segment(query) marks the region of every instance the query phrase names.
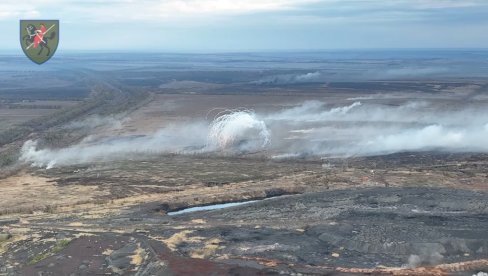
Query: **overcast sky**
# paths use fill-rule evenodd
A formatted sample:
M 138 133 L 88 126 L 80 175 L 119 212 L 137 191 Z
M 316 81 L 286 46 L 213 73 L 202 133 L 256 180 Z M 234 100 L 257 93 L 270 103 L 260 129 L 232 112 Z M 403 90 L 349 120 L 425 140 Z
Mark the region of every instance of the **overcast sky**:
M 177 51 L 190 52 L 329 49 L 372 48 L 488 48 L 488 0 L 144 0 L 140 1 L 132 0 L 0 0 L 0 21 L 3 33 L 0 50 L 19 50 L 19 19 L 60 19 L 61 37 L 59 50 Z

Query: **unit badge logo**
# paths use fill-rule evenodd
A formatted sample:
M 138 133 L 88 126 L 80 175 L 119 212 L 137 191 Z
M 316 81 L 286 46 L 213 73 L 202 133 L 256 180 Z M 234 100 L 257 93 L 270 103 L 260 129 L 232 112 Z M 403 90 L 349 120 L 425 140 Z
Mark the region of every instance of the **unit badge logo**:
M 20 20 L 20 41 L 22 49 L 27 57 L 34 62 L 38 64 L 41 64 L 49 60 L 54 54 L 58 46 L 59 40 L 59 20 Z

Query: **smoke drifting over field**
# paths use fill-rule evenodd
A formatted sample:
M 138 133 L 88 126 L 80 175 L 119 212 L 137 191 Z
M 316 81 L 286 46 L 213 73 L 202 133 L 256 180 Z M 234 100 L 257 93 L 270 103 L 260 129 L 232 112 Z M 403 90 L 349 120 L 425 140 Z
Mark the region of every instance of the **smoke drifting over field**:
M 172 125 L 162 129 L 152 135 L 144 136 L 116 137 L 95 141 L 89 136 L 81 143 L 67 148 L 59 149 L 37 149 L 37 141 L 28 141 L 22 146 L 20 161 L 30 163 L 35 166 L 50 168 L 59 166 L 129 158 L 144 155 L 168 153 L 185 154 L 196 154 L 208 152 L 223 151 L 231 153 L 262 150 L 269 142 L 270 134 L 264 122 L 257 119 L 255 113 L 250 111 L 230 111 L 217 117 L 210 125 L 204 121 L 177 125 Z
M 117 137 L 95 141 L 88 137 L 79 144 L 67 148 L 57 149 L 37 149 L 37 141 L 28 141 L 22 146 L 20 160 L 31 163 L 35 166 L 45 167 L 49 168 L 57 166 L 70 165 L 81 163 L 88 163 L 96 161 L 105 161 L 130 158 L 143 154 L 172 153 L 194 153 L 201 152 L 204 146 L 206 126 L 201 123 L 192 123 L 182 127 L 178 126 L 169 126 L 160 130 L 151 136 Z
M 488 112 L 481 108 L 461 106 L 449 109 L 440 109 L 440 105 L 427 102 L 407 102 L 396 106 L 372 103 L 366 102 L 352 101 L 342 105 L 332 105 L 317 101 L 308 101 L 296 106 L 271 113 L 257 113 L 247 110 L 228 111 L 219 115 L 212 121 L 203 120 L 191 123 L 168 126 L 151 135 L 131 137 L 114 137 L 102 140 L 94 140 L 89 137 L 79 144 L 63 149 L 38 149 L 36 141 L 29 141 L 24 144 L 20 160 L 40 167 L 49 167 L 92 162 L 98 160 L 108 160 L 126 158 L 131 155 L 171 153 L 186 154 L 213 153 L 236 154 L 262 152 L 273 158 L 312 156 L 360 156 L 384 154 L 406 151 L 421 151 L 434 150 L 452 152 L 471 151 L 488 152 Z
M 266 120 L 270 126 L 281 124 L 289 125 L 291 135 L 285 138 L 296 142 L 288 143 L 290 149 L 295 149 L 295 154 L 324 155 L 335 155 L 348 156 L 384 154 L 405 151 L 421 151 L 430 150 L 453 151 L 488 151 L 488 112 L 482 109 L 470 108 L 461 108 L 457 110 L 437 110 L 435 106 L 427 102 L 411 102 L 396 106 L 389 106 L 377 104 L 363 104 L 356 102 L 346 106 L 326 108 L 322 102 L 306 102 L 300 106 L 275 114 L 269 114 Z
M 290 84 L 307 83 L 311 83 L 323 81 L 321 72 L 310 72 L 303 74 L 286 74 L 267 76 L 257 81 L 252 82 L 255 84 L 263 85 L 274 84 L 272 85 L 283 84 Z

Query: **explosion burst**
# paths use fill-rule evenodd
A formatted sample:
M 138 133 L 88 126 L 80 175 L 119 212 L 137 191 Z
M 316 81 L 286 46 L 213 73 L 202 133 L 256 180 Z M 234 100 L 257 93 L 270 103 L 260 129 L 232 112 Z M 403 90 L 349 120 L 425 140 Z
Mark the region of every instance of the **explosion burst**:
M 255 113 L 250 110 L 229 110 L 219 113 L 211 124 L 208 136 L 207 143 L 208 147 L 215 147 L 222 150 L 236 149 L 242 151 L 247 151 L 261 149 L 265 147 L 270 141 L 270 133 L 264 121 L 258 119 Z

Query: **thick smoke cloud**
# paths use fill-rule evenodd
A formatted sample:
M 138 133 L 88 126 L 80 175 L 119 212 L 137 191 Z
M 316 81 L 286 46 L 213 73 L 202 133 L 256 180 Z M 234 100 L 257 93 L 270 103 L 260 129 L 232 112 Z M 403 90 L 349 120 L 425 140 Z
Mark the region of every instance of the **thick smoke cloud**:
M 287 135 L 280 140 L 273 135 L 273 140 L 275 147 L 281 142 L 283 148 L 289 148 L 287 154 L 302 156 L 309 155 L 358 156 L 394 153 L 395 152 L 436 150 L 453 152 L 466 151 L 488 151 L 488 112 L 480 108 L 462 108 L 450 110 L 439 110 L 441 105 L 437 105 L 426 102 L 410 102 L 397 106 L 390 106 L 372 103 L 363 104 L 356 102 L 340 107 L 328 107 L 323 103 L 311 101 L 279 113 L 267 115 L 265 120 L 274 134 L 278 125 L 286 126 L 284 131 Z
M 250 111 L 230 111 L 219 116 L 209 125 L 205 121 L 168 126 L 151 135 L 146 136 L 124 137 L 115 137 L 98 141 L 90 136 L 80 143 L 71 147 L 60 149 L 39 149 L 36 141 L 28 141 L 22 146 L 20 161 L 30 163 L 35 166 L 50 168 L 60 166 L 112 160 L 132 158 L 143 155 L 150 155 L 167 153 L 184 154 L 196 154 L 216 151 L 233 153 L 255 151 L 263 149 L 269 142 L 270 133 L 264 122 L 257 119 L 255 113 Z
M 178 126 L 169 126 L 160 130 L 154 134 L 149 136 L 123 137 L 116 137 L 95 141 L 88 137 L 80 143 L 70 147 L 59 149 L 38 149 L 36 141 L 28 141 L 22 146 L 20 161 L 30 163 L 35 166 L 50 168 L 60 166 L 87 163 L 98 161 L 107 161 L 117 159 L 124 159 L 131 158 L 145 154 L 147 155 L 165 153 L 196 153 L 204 151 L 206 135 L 205 136 L 206 126 L 202 123 L 191 123 L 182 127 Z
M 264 121 L 257 119 L 254 112 L 245 110 L 241 111 L 236 111 L 218 116 L 211 124 L 208 139 L 208 145 L 211 147 L 215 147 L 221 150 L 236 149 L 240 151 L 250 151 L 265 147 L 270 142 L 270 134 Z
M 271 113 L 257 113 L 247 110 L 228 111 L 218 115 L 213 121 L 202 120 L 197 122 L 168 126 L 151 135 L 132 137 L 114 137 L 98 141 L 89 137 L 79 144 L 63 149 L 39 149 L 35 141 L 29 141 L 23 146 L 20 160 L 40 167 L 49 167 L 91 162 L 99 160 L 109 160 L 126 158 L 133 155 L 170 153 L 185 154 L 214 153 L 237 154 L 263 151 L 269 158 L 291 158 L 307 156 L 325 157 L 330 156 L 340 157 L 376 155 L 407 151 L 431 151 L 460 152 L 465 151 L 488 152 L 488 112 L 482 107 L 460 105 L 450 108 L 438 103 L 426 101 L 408 102 L 395 106 L 370 102 L 351 101 L 342 105 L 332 105 L 317 101 L 308 101 L 299 105 Z

